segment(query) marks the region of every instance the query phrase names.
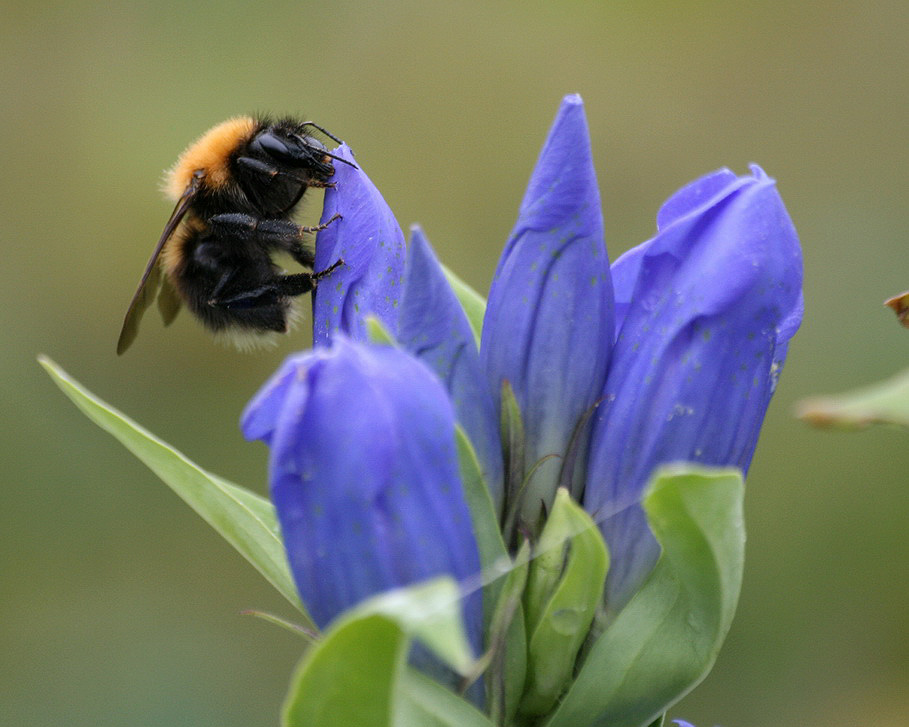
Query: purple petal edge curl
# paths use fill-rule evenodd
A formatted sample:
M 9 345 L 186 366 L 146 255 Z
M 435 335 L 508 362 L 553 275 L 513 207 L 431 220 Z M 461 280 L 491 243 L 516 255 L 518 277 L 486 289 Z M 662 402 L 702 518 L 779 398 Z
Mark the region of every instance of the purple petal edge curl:
M 400 296 L 405 254 L 404 236 L 387 203 L 359 165 L 355 168 L 336 160 L 333 165 L 336 173 L 329 179 L 335 186 L 326 190 L 321 222 L 325 223 L 336 213 L 343 215 L 318 234 L 316 248 L 315 271 L 325 270 L 338 259 L 343 259 L 344 265 L 320 281 L 313 294 L 313 345 L 328 345 L 333 333 L 340 330 L 355 340 L 367 341 L 364 319 L 369 313 L 378 317 L 389 330 L 395 330 L 398 300 Z M 332 152 L 351 163 L 355 161 L 349 147 L 343 145 Z
M 413 226 L 405 271 L 404 292 L 398 320 L 397 340 L 403 347 L 430 367 L 446 386 L 455 409 L 457 419 L 470 439 L 482 468 L 484 477 L 497 508 L 501 510 L 503 495 L 502 479 L 503 463 L 496 408 L 489 391 L 472 330 L 465 313 L 450 286 L 429 243 L 418 226 Z
M 619 297 L 621 324 L 592 437 L 584 506 L 600 524 L 612 556 L 606 596 L 609 607 L 619 609 L 626 603 L 655 563 L 659 551 L 638 501 L 652 472 L 660 464 L 682 460 L 747 470 L 757 442 L 760 427 L 784 361 L 788 339 L 796 331 L 801 315 L 801 252 L 795 230 L 772 181 L 756 166 L 753 175 L 739 178 L 724 169 L 686 186 L 663 206 L 658 235 L 616 261 L 612 271 Z
M 592 406 L 601 392 L 613 338 L 613 291 L 603 233 L 603 225 L 598 188 L 582 101 L 579 96 L 567 96 L 563 101 L 534 170 L 514 228 L 500 260 L 491 289 L 483 327 L 481 353 L 496 406 L 500 405 L 502 381 L 509 380 L 521 409 L 525 431 L 527 468 L 546 455 L 563 455 L 579 418 Z M 546 461 L 535 474 L 524 502 L 537 512 L 541 501 L 551 502 L 561 459 Z M 535 520 L 534 511 L 525 511 L 525 519 Z

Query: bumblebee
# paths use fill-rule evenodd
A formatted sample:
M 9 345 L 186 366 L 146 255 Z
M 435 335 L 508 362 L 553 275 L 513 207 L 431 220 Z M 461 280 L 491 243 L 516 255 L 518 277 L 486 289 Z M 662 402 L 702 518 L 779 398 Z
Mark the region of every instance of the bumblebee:
M 256 345 L 287 331 L 294 317 L 293 298 L 312 290 L 321 279 L 342 264 L 340 260 L 322 272 L 285 274 L 272 260 L 273 253 L 286 252 L 301 266 L 313 269 L 315 252 L 303 245 L 303 235 L 323 229 L 341 216 L 337 214 L 322 225 L 307 227 L 294 224 L 291 215 L 307 189 L 334 186 L 328 181 L 334 172 L 332 160 L 351 163 L 334 155 L 307 131 L 314 129 L 340 144 L 339 139 L 314 123 L 287 118 L 278 120 L 243 116 L 231 119 L 209 130 L 185 150 L 165 178 L 165 192 L 176 204 L 153 252 L 126 313 L 116 350 L 121 355 L 134 341 L 142 315 L 156 297 L 165 325 L 170 324 L 183 304 L 210 330 L 243 348 Z

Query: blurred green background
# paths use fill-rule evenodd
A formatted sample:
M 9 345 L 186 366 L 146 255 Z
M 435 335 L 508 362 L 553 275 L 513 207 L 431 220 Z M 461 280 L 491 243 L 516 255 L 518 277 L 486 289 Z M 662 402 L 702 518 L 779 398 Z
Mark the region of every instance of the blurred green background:
M 613 257 L 652 234 L 657 207 L 678 185 L 724 164 L 742 173 L 756 160 L 776 179 L 804 244 L 807 309 L 750 472 L 747 505 L 748 555 L 742 605 L 712 676 L 670 713 L 704 727 L 872 725 L 905 727 L 909 718 L 908 433 L 884 428 L 854 434 L 813 431 L 791 417 L 794 401 L 809 394 L 838 391 L 891 375 L 909 361 L 909 339 L 880 301 L 909 286 L 906 257 L 909 90 L 909 7 L 904 0 L 769 2 L 533 2 L 35 3 L 5 0 L 0 27 L 2 270 L 0 280 L 3 493 L 0 607 L 0 722 L 4 725 L 273 726 L 300 644 L 284 631 L 238 613 L 252 607 L 290 615 L 281 597 L 148 471 L 73 408 L 35 363 L 36 353 L 47 353 L 93 390 L 209 469 L 264 493 L 265 447 L 243 442 L 236 422 L 245 403 L 285 355 L 306 343 L 302 333 L 266 354 L 246 355 L 217 347 L 185 313 L 166 331 L 152 312 L 133 348 L 120 359 L 113 352 L 125 307 L 171 207 L 157 192 L 161 174 L 190 140 L 228 115 L 250 111 L 301 112 L 347 140 L 406 228 L 419 221 L 444 261 L 485 293 L 531 169 L 562 94 L 579 91 L 585 99 L 604 204 L 607 242 Z

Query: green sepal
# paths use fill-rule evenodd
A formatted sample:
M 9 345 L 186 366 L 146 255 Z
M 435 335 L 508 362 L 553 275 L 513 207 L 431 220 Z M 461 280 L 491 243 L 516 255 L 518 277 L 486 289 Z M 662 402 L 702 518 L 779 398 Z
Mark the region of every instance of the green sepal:
M 300 602 L 288 567 L 274 507 L 267 499 L 205 471 L 182 454 L 88 391 L 48 358 L 40 356 L 39 361 L 62 391 L 94 422 L 113 436 L 144 463 L 258 570 L 275 588 L 303 614 L 305 628 L 316 629 L 315 625 Z
M 739 470 L 715 469 L 682 465 L 661 469 L 650 482 L 643 503 L 650 527 L 663 549 L 659 560 L 642 587 L 591 646 L 580 672 L 545 727 L 646 727 L 700 682 L 710 670 L 731 623 L 741 586 L 745 536 L 742 511 L 744 484 Z
M 522 714 L 543 715 L 551 710 L 571 679 L 575 662 L 602 598 L 609 561 L 607 548 L 599 529 L 587 513 L 573 501 L 567 489 L 561 487 L 557 492 L 552 509 L 536 547 L 537 556 L 531 561 L 524 603 L 528 632 L 528 665 L 526 690 L 520 706 Z
M 367 335 L 371 344 L 384 345 L 396 346 L 397 344 L 395 339 L 379 318 L 373 315 L 367 315 L 364 320 Z
M 473 529 L 478 548 L 484 579 L 488 584 L 484 592 L 484 601 L 485 623 L 489 624 L 502 582 L 499 576 L 507 573 L 512 564 L 502 537 L 494 504 L 483 474 L 475 451 L 466 433 L 460 424 L 456 424 L 455 431 L 460 473 L 466 501 L 471 514 Z
M 486 300 L 470 286 L 443 264 L 440 265 L 452 289 L 460 303 L 465 313 L 473 333 L 477 347 L 480 346 L 483 321 L 485 316 Z
M 433 680 L 414 669 L 406 668 L 400 675 L 397 685 L 394 714 L 394 727 L 493 727 L 493 723 L 472 705 Z
M 503 380 L 501 390 L 500 426 L 505 469 L 504 476 L 505 503 L 506 507 L 502 528 L 504 540 L 507 545 L 513 542 L 518 523 L 526 480 L 524 467 L 525 463 L 525 440 L 523 424 L 520 408 L 509 381 Z
M 483 474 L 476 452 L 461 424 L 455 424 L 455 431 L 460 473 L 465 492 L 465 498 L 471 511 L 475 533 L 479 546 L 481 561 L 484 569 L 493 568 L 503 558 L 507 558 L 507 551 L 499 529 L 494 504 Z
M 522 599 L 522 595 L 526 587 L 530 549 L 529 543 L 525 541 L 518 552 L 511 568 L 502 581 L 489 630 L 489 649 L 490 663 L 487 679 L 487 691 L 491 717 L 496 724 L 508 724 L 517 711 L 525 683 L 527 668 L 526 630 Z
M 806 399 L 799 404 L 799 417 L 816 426 L 856 429 L 864 428 L 874 424 L 894 424 L 909 428 L 909 369 L 887 380 L 842 394 L 834 396 Z

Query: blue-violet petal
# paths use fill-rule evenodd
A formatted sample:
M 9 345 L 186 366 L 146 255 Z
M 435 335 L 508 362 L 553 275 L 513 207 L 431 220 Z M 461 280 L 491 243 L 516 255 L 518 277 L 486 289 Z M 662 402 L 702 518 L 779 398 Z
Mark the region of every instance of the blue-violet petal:
M 759 430 L 785 356 L 786 343 L 797 328 L 801 317 L 802 263 L 798 237 L 772 180 L 754 166 L 753 175 L 739 178 L 724 169 L 687 186 L 663 206 L 657 236 L 618 259 L 612 269 L 618 295 L 621 323 L 593 432 L 584 505 L 599 523 L 612 553 L 612 567 L 607 582 L 607 605 L 622 608 L 654 564 L 660 550 L 649 530 L 639 500 L 652 471 L 660 464 L 679 460 L 747 469 L 758 439 Z
M 525 461 L 528 468 L 547 455 L 563 456 L 576 425 L 601 394 L 613 338 L 613 291 L 603 233 L 603 221 L 586 120 L 580 96 L 565 97 L 532 175 L 516 223 L 498 265 L 492 285 L 482 333 L 481 354 L 497 406 L 503 381 L 510 382 L 522 414 L 525 433 Z M 537 470 L 524 498 L 524 522 L 534 522 L 543 501 L 548 506 L 554 496 L 561 460 L 548 460 Z
M 497 508 L 502 506 L 502 454 L 496 410 L 481 364 L 473 333 L 467 318 L 421 229 L 415 226 L 412 231 L 405 269 L 404 292 L 398 320 L 397 340 L 407 350 L 431 368 L 446 386 L 455 409 L 457 419 L 473 444 L 485 479 Z
M 373 594 L 447 573 L 461 581 L 479 574 L 479 558 L 459 475 L 454 430 L 454 412 L 443 386 L 426 366 L 398 348 L 365 346 L 339 336 L 330 348 L 291 356 L 247 409 L 241 425 L 245 435 L 270 441 L 270 485 L 290 565 L 301 598 L 320 628 L 343 611 Z M 482 647 L 482 608 L 480 592 L 467 594 L 464 609 L 469 636 L 478 654 Z
M 324 224 L 337 213 L 343 216 L 318 233 L 315 261 L 315 271 L 325 270 L 341 258 L 345 264 L 320 281 L 313 295 L 313 345 L 328 345 L 333 333 L 340 330 L 355 340 L 366 341 L 367 337 L 364 320 L 367 315 L 375 315 L 390 330 L 394 330 L 401 287 L 405 254 L 404 236 L 387 203 L 362 169 L 335 160 L 333 164 L 335 172 L 329 181 L 336 186 L 326 189 L 322 218 Z M 344 144 L 332 153 L 354 163 L 350 149 Z

